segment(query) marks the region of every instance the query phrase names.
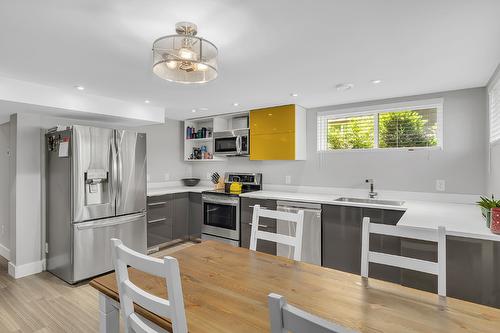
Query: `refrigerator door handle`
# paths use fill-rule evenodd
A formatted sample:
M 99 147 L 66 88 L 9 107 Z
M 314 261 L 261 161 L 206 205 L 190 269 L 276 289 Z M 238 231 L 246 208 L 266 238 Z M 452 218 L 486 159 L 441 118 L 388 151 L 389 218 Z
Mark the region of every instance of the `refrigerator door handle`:
M 121 140 L 121 136 L 119 131 L 116 131 L 116 140 L 115 140 L 117 155 L 116 164 L 117 162 L 117 185 L 116 206 L 119 207 L 121 206 L 122 187 L 123 177 L 123 163 L 122 159 Z
M 113 135 L 113 139 L 111 142 L 111 156 L 110 160 L 111 180 L 111 193 L 112 197 L 111 198 L 113 202 L 113 206 L 117 205 L 116 204 L 117 194 L 117 184 L 118 186 L 117 174 L 118 170 L 117 169 L 117 151 L 116 140 L 114 136 Z M 115 210 L 116 212 L 116 207 Z
M 108 227 L 118 225 L 132 222 L 136 221 L 141 222 L 141 218 L 145 218 L 145 213 L 140 213 L 136 214 L 115 218 L 111 221 L 107 222 L 93 221 L 89 222 L 85 222 L 76 224 L 77 231 L 78 230 L 92 229 Z

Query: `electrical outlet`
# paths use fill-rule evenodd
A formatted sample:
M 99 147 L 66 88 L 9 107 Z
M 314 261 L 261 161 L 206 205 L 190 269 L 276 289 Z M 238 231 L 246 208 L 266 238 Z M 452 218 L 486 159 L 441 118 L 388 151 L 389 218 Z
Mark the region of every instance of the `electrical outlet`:
M 151 178 L 149 174 L 147 174 L 147 182 L 150 182 L 151 180 Z
M 437 181 L 436 179 L 436 191 L 439 191 L 444 192 L 445 190 L 445 180 L 438 179 Z
M 289 185 L 290 183 L 291 185 L 291 177 L 290 175 L 286 175 L 285 178 L 285 184 Z
M 170 176 L 169 173 L 165 173 L 164 176 L 164 181 L 169 181 L 170 180 Z
M 212 179 L 211 178 L 212 173 L 211 172 L 207 172 L 206 175 L 206 179 L 208 180 Z

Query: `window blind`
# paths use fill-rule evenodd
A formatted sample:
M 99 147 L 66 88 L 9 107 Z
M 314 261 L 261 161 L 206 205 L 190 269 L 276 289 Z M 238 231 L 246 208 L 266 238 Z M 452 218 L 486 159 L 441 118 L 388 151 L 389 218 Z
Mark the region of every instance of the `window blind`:
M 498 75 L 496 79 L 492 84 L 489 90 L 489 111 L 490 143 L 494 143 L 500 140 L 500 75 Z
M 318 122 L 317 135 L 318 151 L 378 149 L 405 148 L 433 147 L 438 146 L 442 147 L 442 99 L 431 100 L 374 106 L 370 106 L 370 109 L 362 108 L 341 110 L 345 112 L 326 111 L 318 113 L 317 118 Z

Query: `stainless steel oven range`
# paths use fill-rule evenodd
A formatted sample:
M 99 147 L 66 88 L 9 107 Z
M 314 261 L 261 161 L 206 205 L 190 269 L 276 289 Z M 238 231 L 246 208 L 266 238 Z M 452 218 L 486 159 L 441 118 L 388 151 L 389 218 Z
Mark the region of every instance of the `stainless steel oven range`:
M 235 173 L 229 172 L 225 174 L 225 190 L 220 190 L 206 191 L 202 193 L 203 216 L 202 233 L 202 239 L 210 239 L 227 243 L 236 246 L 240 246 L 240 199 L 238 194 L 230 194 L 229 189 L 230 185 L 233 180 L 239 179 L 242 184 L 242 193 L 253 191 L 257 191 L 262 189 L 262 175 L 259 173 Z

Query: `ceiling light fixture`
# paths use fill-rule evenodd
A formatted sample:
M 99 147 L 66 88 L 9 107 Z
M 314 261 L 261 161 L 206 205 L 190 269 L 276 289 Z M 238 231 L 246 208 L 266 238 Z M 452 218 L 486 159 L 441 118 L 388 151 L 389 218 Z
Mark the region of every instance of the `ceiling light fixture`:
M 354 86 L 354 84 L 350 83 L 340 83 L 342 84 L 337 84 L 336 87 L 337 91 L 346 91 L 352 89 Z
M 234 105 L 232 106 L 238 107 L 239 105 L 240 104 L 236 102 L 232 104 Z
M 298 94 L 296 93 L 291 93 L 290 96 L 294 97 L 298 97 Z
M 196 109 L 192 109 L 191 112 L 194 113 L 196 112 Z
M 382 80 L 378 79 L 374 80 L 372 80 L 371 83 L 374 84 L 378 84 L 382 82 Z
M 76 89 L 80 91 L 82 91 L 86 89 L 82 86 L 78 85 L 74 87 L 76 88 Z
M 205 83 L 216 78 L 218 74 L 217 58 L 218 52 L 217 47 L 212 43 L 202 38 L 196 36 L 197 32 L 197 27 L 194 23 L 186 22 L 180 22 L 175 25 L 177 35 L 171 35 L 158 38 L 153 44 L 153 72 L 159 77 L 169 81 L 186 84 L 197 83 Z
M 150 101 L 149 100 L 145 100 L 144 103 L 149 104 L 150 104 Z

